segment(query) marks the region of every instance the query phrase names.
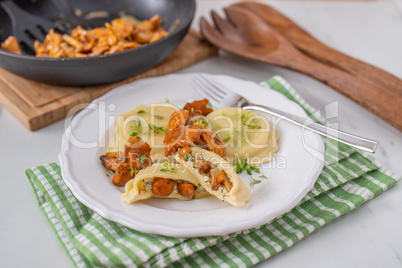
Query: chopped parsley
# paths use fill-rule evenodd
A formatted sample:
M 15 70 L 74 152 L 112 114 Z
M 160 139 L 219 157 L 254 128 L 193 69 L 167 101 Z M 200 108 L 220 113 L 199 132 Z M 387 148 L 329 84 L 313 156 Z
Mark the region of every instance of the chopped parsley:
M 164 133 L 168 130 L 167 129 L 166 127 L 159 127 L 152 124 L 150 124 L 150 126 L 151 130 L 152 130 L 157 133 L 159 133 L 159 131 L 163 133 Z
M 255 164 L 251 165 L 249 165 L 249 168 L 247 170 L 247 174 L 250 175 L 251 175 L 251 172 L 254 171 L 257 173 L 260 173 L 260 169 L 258 167 L 257 168 Z
M 149 114 L 153 116 L 154 118 L 159 119 L 163 119 L 164 117 L 160 115 L 153 115 L 150 113 L 143 110 L 141 110 L 136 113 L 141 114 Z
M 144 155 L 141 155 L 140 158 L 140 163 L 143 164 L 144 164 L 147 159 L 148 158 Z
M 231 140 L 233 136 L 233 130 L 231 130 L 228 137 L 226 137 L 223 141 L 223 142 L 227 142 Z
M 255 125 L 245 124 L 243 125 L 248 127 L 248 129 L 261 129 L 261 126 Z
M 206 127 L 206 122 L 202 119 L 198 120 L 193 124 L 199 125 L 203 127 Z
M 246 123 L 248 118 L 247 117 L 247 116 L 243 111 L 240 115 L 241 120 L 242 124 L 245 124 Z
M 218 125 L 214 127 L 213 130 L 214 131 L 221 129 L 221 127 L 222 126 Z
M 261 183 L 261 180 L 257 180 L 251 177 L 251 179 L 250 186 Z
M 177 173 L 178 170 L 175 168 L 171 168 L 167 169 L 162 169 L 159 171 L 163 172 L 166 172 Z
M 165 127 L 159 127 L 152 124 L 149 124 L 150 130 L 154 132 L 155 133 L 163 133 L 167 132 L 167 128 Z M 148 132 L 148 131 L 144 133 L 145 134 L 149 133 Z
M 184 158 L 188 161 L 193 161 L 193 156 L 189 153 L 184 153 Z
M 168 104 L 170 104 L 170 100 L 167 98 L 165 98 L 165 102 Z
M 243 170 L 247 169 L 247 164 L 248 166 L 247 159 L 244 159 L 241 161 L 240 162 L 237 155 L 236 155 L 233 161 L 233 165 L 237 174 L 239 174 L 243 172 Z
M 142 130 L 142 127 L 141 122 L 139 118 L 136 118 L 135 123 L 135 124 L 130 126 L 131 130 L 131 132 L 130 136 L 138 136 L 138 134 L 140 134 Z
M 246 171 L 248 175 L 252 176 L 252 172 L 254 172 L 258 174 L 260 178 L 267 179 L 267 178 L 260 170 L 255 164 L 249 164 L 247 161 L 247 159 L 244 159 L 241 161 L 240 162 L 236 154 L 233 163 L 233 165 L 235 169 L 236 173 L 240 174 L 241 173 L 244 171 Z M 250 185 L 252 185 L 257 184 L 261 182 L 261 180 L 257 180 L 251 177 L 251 180 Z
M 166 166 L 166 168 L 159 170 L 162 172 L 166 172 L 177 173 L 178 171 L 179 170 L 171 166 L 170 160 L 169 162 L 165 162 L 162 164 Z
M 225 113 L 222 113 L 222 116 L 233 117 L 240 117 L 241 123 L 241 124 L 249 129 L 261 129 L 261 126 L 255 125 L 247 124 L 247 122 L 249 119 L 248 115 L 251 113 L 249 112 L 246 113 L 244 112 L 240 113 L 237 113 L 231 116 Z M 258 119 L 254 117 L 252 117 L 251 121 L 254 122 L 258 122 Z M 237 128 L 236 131 L 239 132 L 241 128 Z
M 131 176 L 136 175 L 139 171 L 136 169 L 131 168 L 130 173 Z

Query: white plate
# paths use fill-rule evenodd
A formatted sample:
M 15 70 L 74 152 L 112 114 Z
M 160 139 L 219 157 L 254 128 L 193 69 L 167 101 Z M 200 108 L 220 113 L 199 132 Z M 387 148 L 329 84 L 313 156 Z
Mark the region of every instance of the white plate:
M 268 222 L 293 208 L 313 186 L 323 166 L 323 156 L 324 146 L 321 137 L 309 131 L 303 131 L 298 127 L 284 121 L 280 121 L 277 128 L 280 134 L 280 148 L 270 165 L 260 169 L 269 178 L 250 187 L 252 199 L 244 208 L 235 208 L 213 197 L 190 201 L 159 199 L 151 199 L 129 205 L 120 202 L 120 196 L 124 189 L 113 185 L 98 157 L 106 152 L 105 142 L 113 139 L 114 123 L 112 119 L 138 105 L 165 102 L 165 98 L 169 98 L 171 103 L 180 107 L 190 100 L 202 99 L 188 85 L 194 74 L 173 74 L 161 77 L 144 79 L 116 88 L 100 98 L 95 100 L 75 117 L 63 136 L 61 153 L 59 157 L 63 179 L 78 200 L 105 218 L 140 231 L 176 237 L 188 237 L 222 235 L 255 227 Z M 205 74 L 248 98 L 251 102 L 269 105 L 275 108 L 282 109 L 300 116 L 306 116 L 305 112 L 296 104 L 290 101 L 281 94 L 252 82 L 222 75 L 214 76 Z M 244 180 L 249 186 L 250 176 L 242 174 Z M 271 116 L 266 117 L 271 122 Z M 255 174 L 253 178 L 260 179 Z

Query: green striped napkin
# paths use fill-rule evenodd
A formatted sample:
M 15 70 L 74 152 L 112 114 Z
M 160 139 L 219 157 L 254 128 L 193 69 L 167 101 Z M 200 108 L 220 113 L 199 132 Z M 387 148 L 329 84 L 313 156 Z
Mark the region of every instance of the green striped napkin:
M 74 197 L 61 178 L 60 166 L 54 163 L 27 169 L 26 173 L 36 196 L 38 203 L 62 245 L 76 267 L 116 266 L 123 267 L 145 266 L 162 267 L 169 265 L 179 267 L 216 266 L 249 267 L 289 247 L 322 226 L 382 193 L 397 183 L 400 179 L 397 175 L 380 167 L 379 163 L 370 156 L 354 150 L 347 146 L 326 141 L 326 164 L 313 188 L 296 207 L 289 212 L 264 225 L 257 228 L 222 236 L 191 238 L 174 238 L 151 234 L 141 233 L 105 219 L 82 204 Z M 283 94 L 300 105 L 312 116 L 314 110 L 280 77 L 275 77 L 262 84 Z

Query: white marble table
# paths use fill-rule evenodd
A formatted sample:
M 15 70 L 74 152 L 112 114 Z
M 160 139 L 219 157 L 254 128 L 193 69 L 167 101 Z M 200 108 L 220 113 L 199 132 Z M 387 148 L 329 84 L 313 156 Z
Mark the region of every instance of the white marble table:
M 57 160 L 61 138 L 64 128 L 64 122 L 59 122 L 35 132 L 28 131 L 2 106 L 0 112 L 0 165 L 2 173 L 0 184 L 0 208 L 1 213 L 0 250 L 1 267 L 73 267 L 60 245 L 37 204 L 30 185 L 24 173 L 25 168 Z M 402 183 L 375 199 L 325 226 L 287 250 L 257 265 L 261 267 L 357 267 L 402 267 Z M 402 6 L 401 1 L 347 2 L 272 2 L 271 4 L 300 24 L 325 43 L 353 56 L 376 65 L 402 78 Z M 324 85 L 306 76 L 280 68 L 239 58 L 222 53 L 219 57 L 214 57 L 182 72 L 196 72 L 221 73 L 255 81 L 260 81 L 278 74 L 288 80 L 313 107 L 320 109 L 334 102 L 339 102 L 339 115 L 335 120 L 341 129 L 380 140 L 382 145 L 376 156 L 383 165 L 402 175 L 402 134 L 376 116 Z M 200 15 L 207 15 L 211 8 L 219 9 L 230 1 L 201 1 L 198 6 L 194 26 L 197 27 Z

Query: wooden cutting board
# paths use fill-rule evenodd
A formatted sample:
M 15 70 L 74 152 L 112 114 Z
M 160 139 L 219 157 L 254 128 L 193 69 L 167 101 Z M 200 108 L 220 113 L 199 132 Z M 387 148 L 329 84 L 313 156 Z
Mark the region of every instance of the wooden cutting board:
M 217 48 L 204 41 L 197 31 L 190 30 L 182 42 L 171 55 L 158 65 L 144 72 L 119 82 L 104 85 L 85 87 L 66 87 L 50 85 L 37 82 L 20 77 L 0 68 L 0 102 L 20 121 L 30 130 L 36 130 L 55 122 L 64 119 L 70 110 L 78 104 L 88 104 L 94 99 L 103 95 L 115 87 L 128 83 L 141 78 L 159 76 L 166 74 L 175 72 L 208 58 L 217 54 Z

